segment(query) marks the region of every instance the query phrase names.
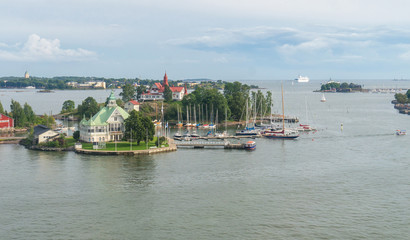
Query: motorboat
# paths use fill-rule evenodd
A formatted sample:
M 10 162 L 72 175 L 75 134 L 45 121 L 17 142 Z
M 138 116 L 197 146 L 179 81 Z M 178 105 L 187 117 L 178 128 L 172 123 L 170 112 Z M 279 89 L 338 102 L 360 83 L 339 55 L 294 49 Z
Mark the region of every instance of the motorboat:
M 407 135 L 406 130 L 396 130 L 396 135 L 401 136 L 406 135 L 406 133 Z
M 254 150 L 256 149 L 256 145 L 255 141 L 247 141 L 244 145 L 244 149 L 249 150 Z

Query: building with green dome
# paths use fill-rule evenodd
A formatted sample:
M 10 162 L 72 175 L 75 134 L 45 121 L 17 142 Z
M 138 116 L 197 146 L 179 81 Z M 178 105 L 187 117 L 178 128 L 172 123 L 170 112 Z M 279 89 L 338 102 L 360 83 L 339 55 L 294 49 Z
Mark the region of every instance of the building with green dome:
M 96 114 L 86 121 L 85 116 L 81 121 L 79 126 L 80 130 L 80 140 L 84 142 L 100 142 L 119 141 L 123 139 L 125 128 L 125 120 L 130 116 L 127 112 L 116 104 L 116 99 L 113 90 L 110 95 L 108 100 L 108 104 L 104 107 Z

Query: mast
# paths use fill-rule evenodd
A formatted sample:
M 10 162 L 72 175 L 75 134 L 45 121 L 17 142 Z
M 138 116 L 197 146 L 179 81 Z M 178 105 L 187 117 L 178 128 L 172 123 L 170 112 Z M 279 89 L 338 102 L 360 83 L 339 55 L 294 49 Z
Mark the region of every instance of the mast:
M 196 121 L 196 108 L 194 104 L 194 124 L 195 128 L 197 124 Z
M 188 105 L 186 107 L 187 115 L 187 117 L 186 124 L 188 128 L 189 118 Z
M 245 114 L 246 122 L 246 130 L 248 127 L 248 99 L 246 99 L 246 110 Z
M 227 133 L 227 106 L 225 106 L 225 130 Z
M 177 104 L 177 112 L 178 124 L 180 122 L 179 113 L 179 106 Z
M 283 129 L 283 133 L 285 133 L 285 122 L 284 107 L 284 102 L 283 87 L 283 82 L 281 85 L 282 101 L 282 121 Z

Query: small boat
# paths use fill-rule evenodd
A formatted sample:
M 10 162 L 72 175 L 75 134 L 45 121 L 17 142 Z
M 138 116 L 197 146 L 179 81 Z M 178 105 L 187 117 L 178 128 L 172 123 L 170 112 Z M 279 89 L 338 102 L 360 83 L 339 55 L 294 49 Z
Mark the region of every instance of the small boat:
M 244 144 L 244 149 L 249 150 L 254 150 L 256 149 L 256 145 L 255 141 L 249 141 Z
M 406 135 L 406 130 L 396 130 L 396 135 L 401 136 Z
M 299 131 L 316 131 L 316 129 L 307 124 L 299 124 L 299 127 L 295 128 Z
M 186 131 L 182 137 L 182 140 L 189 141 L 193 140 L 192 139 L 191 136 L 187 130 L 187 133 Z
M 173 137 L 175 141 L 176 140 L 182 140 L 182 135 L 178 132 L 176 132 Z
M 236 131 L 235 135 L 238 136 L 255 136 L 260 134 L 261 133 L 257 130 L 253 129 L 243 129 L 245 130 Z
M 198 135 L 196 131 L 192 131 L 194 132 L 190 135 L 191 139 L 199 139 L 200 137 L 199 133 Z
M 326 102 L 326 99 L 323 93 L 321 100 L 319 101 L 324 102 Z

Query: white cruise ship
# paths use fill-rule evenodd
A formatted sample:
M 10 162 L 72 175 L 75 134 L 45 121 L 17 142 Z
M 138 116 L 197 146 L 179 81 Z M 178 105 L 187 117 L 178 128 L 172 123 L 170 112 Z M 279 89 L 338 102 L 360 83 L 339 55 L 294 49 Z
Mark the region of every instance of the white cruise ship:
M 305 77 L 299 75 L 299 77 L 297 79 L 298 82 L 304 83 L 309 82 L 309 78 L 305 76 Z

